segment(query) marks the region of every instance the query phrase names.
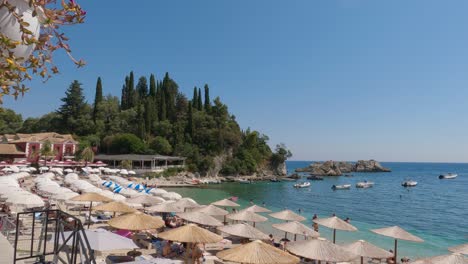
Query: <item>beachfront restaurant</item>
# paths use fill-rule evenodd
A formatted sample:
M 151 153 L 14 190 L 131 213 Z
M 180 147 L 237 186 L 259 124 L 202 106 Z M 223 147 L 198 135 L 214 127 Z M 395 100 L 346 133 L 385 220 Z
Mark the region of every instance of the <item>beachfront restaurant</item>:
M 121 163 L 126 160 L 131 161 L 133 170 L 145 172 L 150 171 L 162 171 L 169 168 L 183 168 L 185 165 L 185 159 L 187 158 L 174 156 L 154 155 L 125 154 L 113 155 L 100 154 L 95 156 L 95 160 L 101 161 L 105 163 L 110 167 L 116 168 L 121 167 Z

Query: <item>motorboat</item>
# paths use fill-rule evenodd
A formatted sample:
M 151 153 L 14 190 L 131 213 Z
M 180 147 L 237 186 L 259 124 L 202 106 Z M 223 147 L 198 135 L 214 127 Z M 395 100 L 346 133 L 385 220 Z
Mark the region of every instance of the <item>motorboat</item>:
M 304 182 L 302 183 L 298 183 L 293 185 L 295 189 L 296 188 L 305 188 L 310 187 L 311 183 L 309 182 Z
M 449 173 L 447 174 L 443 174 L 439 176 L 439 179 L 454 179 L 459 175 L 455 174 Z
M 403 184 L 400 184 L 404 187 L 414 187 L 419 183 L 416 181 L 412 180 L 408 180 L 401 183 Z
M 270 179 L 270 182 L 281 182 L 281 180 L 277 178 L 274 178 Z
M 320 176 L 312 175 L 310 176 L 308 176 L 307 179 L 310 180 L 315 180 L 315 181 L 319 180 L 323 180 L 324 178 Z
M 250 180 L 244 179 L 239 179 L 238 182 L 242 184 L 249 184 L 252 182 Z
M 369 188 L 373 187 L 374 183 L 374 182 L 365 181 L 363 182 L 359 182 L 356 184 L 356 188 Z
M 351 184 L 345 184 L 343 185 L 333 185 L 332 188 L 334 190 L 347 190 L 351 188 Z

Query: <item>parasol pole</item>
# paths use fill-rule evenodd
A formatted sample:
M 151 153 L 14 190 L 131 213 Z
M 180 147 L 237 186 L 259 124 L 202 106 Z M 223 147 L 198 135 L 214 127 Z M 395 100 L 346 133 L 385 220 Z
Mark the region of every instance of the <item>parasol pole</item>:
M 336 239 L 336 229 L 333 229 L 333 242 L 335 245 Z
M 395 239 L 394 250 L 394 262 L 397 263 L 397 246 L 398 242 L 397 244 L 397 239 Z
M 89 215 L 88 220 L 88 229 L 90 228 L 91 220 L 92 203 L 94 202 L 90 201 Z

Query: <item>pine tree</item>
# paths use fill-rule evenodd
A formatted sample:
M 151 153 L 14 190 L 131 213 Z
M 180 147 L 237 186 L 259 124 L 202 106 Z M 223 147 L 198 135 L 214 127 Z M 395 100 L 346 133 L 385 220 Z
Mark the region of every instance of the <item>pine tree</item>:
M 198 90 L 196 86 L 194 88 L 192 102 L 192 106 L 196 109 L 198 109 Z
M 153 99 L 153 101 L 156 97 L 156 83 L 154 74 L 151 74 L 150 77 L 150 87 L 149 94 Z
M 140 77 L 136 87 L 136 90 L 138 101 L 142 101 L 147 97 L 148 93 L 148 86 L 146 77 L 142 76 L 143 77 Z
M 205 99 L 204 106 L 206 112 L 209 112 L 211 107 L 211 105 L 209 93 L 209 88 L 207 84 L 205 84 L 204 89 L 205 94 L 203 95 L 205 95 Z
M 203 106 L 201 93 L 201 89 L 199 87 L 198 91 L 197 102 L 197 107 L 199 111 L 202 111 L 203 110 Z
M 99 106 L 103 99 L 102 84 L 101 79 L 102 78 L 98 77 L 96 87 L 95 98 L 94 102 L 93 117 L 93 121 L 96 122 L 98 111 Z
M 193 136 L 194 127 L 193 122 L 193 111 L 192 102 L 189 101 L 188 105 L 187 122 L 187 132 L 189 136 L 190 134 L 190 138 L 194 137 Z
M 65 131 L 71 133 L 75 132 L 76 126 L 74 121 L 79 118 L 83 116 L 86 109 L 86 105 L 85 98 L 83 94 L 83 90 L 80 83 L 76 80 L 74 80 L 65 93 L 65 97 L 61 99 L 63 103 L 58 111 L 61 117 L 61 125 Z

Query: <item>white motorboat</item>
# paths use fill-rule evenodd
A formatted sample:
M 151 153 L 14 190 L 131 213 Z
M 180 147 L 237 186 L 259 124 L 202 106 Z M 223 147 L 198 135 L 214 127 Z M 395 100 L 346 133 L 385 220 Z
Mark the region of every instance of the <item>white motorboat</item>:
M 334 190 L 346 190 L 351 188 L 351 184 L 345 184 L 343 185 L 333 185 L 332 188 Z
M 439 179 L 454 179 L 459 175 L 455 174 L 449 173 L 447 174 L 443 174 L 439 176 Z
M 309 182 L 304 182 L 302 183 L 298 183 L 293 185 L 295 189 L 296 188 L 305 188 L 310 187 L 311 183 Z
M 365 181 L 363 182 L 359 182 L 356 184 L 356 188 L 369 188 L 373 187 L 374 183 L 375 182 L 371 182 Z
M 404 187 L 414 187 L 419 183 L 416 181 L 412 180 L 408 180 L 401 183 L 403 184 L 400 184 Z
M 239 179 L 238 182 L 242 184 L 249 184 L 252 182 L 250 180 L 244 179 Z

